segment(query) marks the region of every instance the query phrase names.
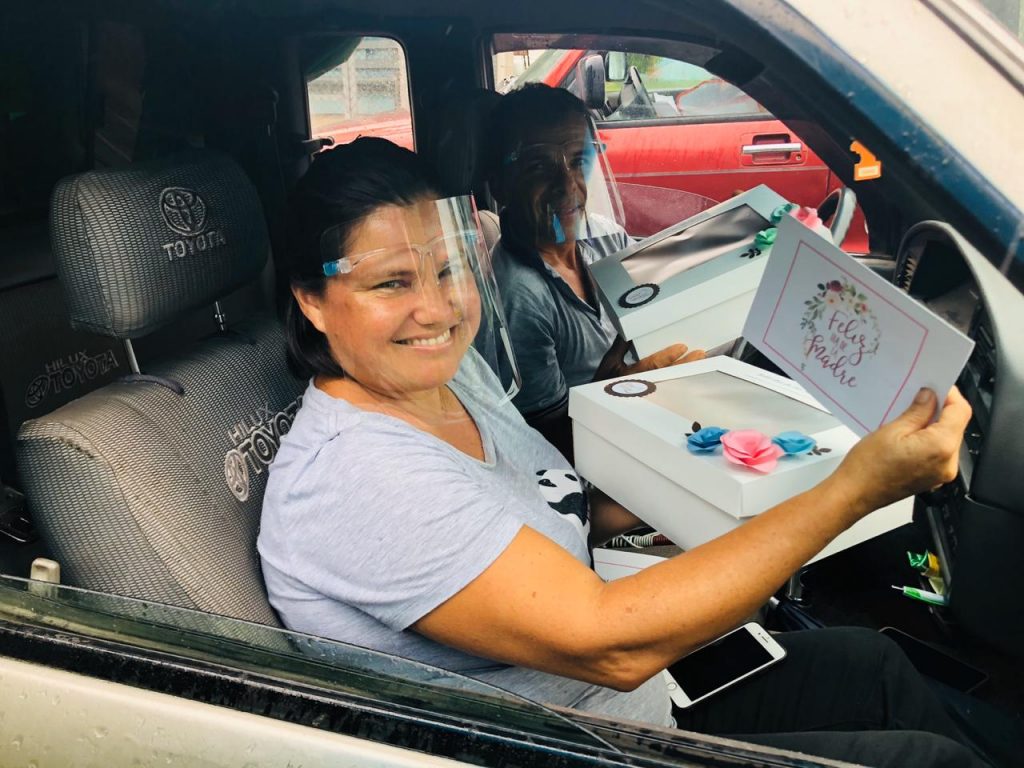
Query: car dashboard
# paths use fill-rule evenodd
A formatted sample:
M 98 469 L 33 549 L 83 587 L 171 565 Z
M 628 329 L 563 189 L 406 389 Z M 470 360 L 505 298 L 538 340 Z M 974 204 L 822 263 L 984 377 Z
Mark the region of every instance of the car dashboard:
M 920 302 L 975 341 L 975 347 L 957 385 L 974 410 L 960 455 L 960 475 L 953 484 L 922 497 L 923 508 L 948 588 L 951 615 L 964 629 L 1018 656 L 1024 648 L 1024 605 L 1019 597 L 1024 587 L 1024 573 L 1019 566 L 1020 549 L 1024 544 L 1024 472 L 1019 459 L 1024 450 L 1024 349 L 1016 337 L 1024 323 L 1024 299 L 987 259 L 946 223 L 929 221 L 917 224 L 906 233 L 897 255 L 895 283 Z

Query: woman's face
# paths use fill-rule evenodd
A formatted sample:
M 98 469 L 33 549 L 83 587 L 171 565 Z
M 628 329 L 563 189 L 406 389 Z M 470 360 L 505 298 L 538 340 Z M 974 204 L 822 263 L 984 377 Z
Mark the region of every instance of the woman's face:
M 343 255 L 351 259 L 352 271 L 327 278 L 323 295 L 295 294 L 307 318 L 327 337 L 331 353 L 346 374 L 364 388 L 394 398 L 441 387 L 452 379 L 480 324 L 480 300 L 466 254 L 457 240 L 446 240 L 432 201 L 408 206 L 382 206 L 353 229 Z

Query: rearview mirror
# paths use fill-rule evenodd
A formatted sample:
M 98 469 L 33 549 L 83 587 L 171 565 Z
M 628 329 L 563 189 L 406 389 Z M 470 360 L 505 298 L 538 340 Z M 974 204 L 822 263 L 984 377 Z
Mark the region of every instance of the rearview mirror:
M 605 69 L 607 80 L 612 81 L 625 81 L 627 72 L 626 61 L 626 55 L 624 52 L 612 51 L 605 54 Z

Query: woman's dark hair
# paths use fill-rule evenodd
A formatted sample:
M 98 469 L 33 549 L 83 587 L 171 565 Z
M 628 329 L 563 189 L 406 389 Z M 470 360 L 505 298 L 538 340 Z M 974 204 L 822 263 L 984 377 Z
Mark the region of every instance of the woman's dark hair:
M 320 246 L 322 234 L 331 227 L 339 227 L 340 242 L 349 243 L 355 223 L 383 205 L 408 205 L 424 199 L 439 197 L 435 173 L 428 163 L 410 151 L 380 138 L 359 138 L 352 142 L 319 153 L 290 195 L 288 217 L 288 246 L 284 261 L 290 286 L 319 295 L 323 294 L 326 279 L 322 270 L 324 261 Z M 288 362 L 295 373 L 304 378 L 318 374 L 343 376 L 344 372 L 331 354 L 326 337 L 307 320 L 294 297 L 289 293 L 285 317 Z

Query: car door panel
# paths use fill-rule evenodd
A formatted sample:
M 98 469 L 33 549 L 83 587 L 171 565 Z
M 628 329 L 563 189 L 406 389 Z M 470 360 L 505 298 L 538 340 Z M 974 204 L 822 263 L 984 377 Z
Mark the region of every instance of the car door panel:
M 803 146 L 798 137 L 775 120 L 755 120 L 712 123 L 672 122 L 656 125 L 633 126 L 625 122 L 610 121 L 599 124 L 600 137 L 606 145 L 607 158 L 619 184 L 631 234 L 645 236 L 680 220 L 678 212 L 670 206 L 659 212 L 646 211 L 641 230 L 629 218 L 628 212 L 638 207 L 631 198 L 640 185 L 675 190 L 687 196 L 673 198 L 681 202 L 694 195 L 717 203 L 760 184 L 767 185 L 791 201 L 804 205 L 817 205 L 827 194 L 829 170 L 813 152 L 805 148 L 798 152 L 744 153 L 743 149 L 768 136 L 776 145 L 780 136 Z

